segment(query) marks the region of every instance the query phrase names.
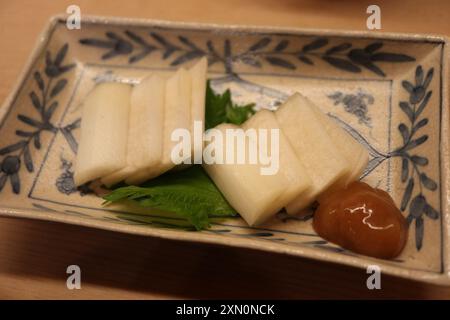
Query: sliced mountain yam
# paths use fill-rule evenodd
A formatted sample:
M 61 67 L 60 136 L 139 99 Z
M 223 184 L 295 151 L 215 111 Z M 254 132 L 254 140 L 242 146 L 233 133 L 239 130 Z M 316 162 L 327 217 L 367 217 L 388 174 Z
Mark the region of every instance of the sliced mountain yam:
M 250 226 L 261 224 L 277 212 L 284 206 L 279 201 L 286 188 L 286 179 L 279 175 L 261 175 L 261 166 L 259 163 L 253 164 L 246 160 L 244 164 L 224 164 L 214 163 L 208 164 L 204 163 L 203 167 L 232 207 L 234 207 Z M 227 143 L 226 130 L 242 130 L 238 126 L 230 124 L 222 124 L 205 132 L 205 137 L 213 141 L 206 143 L 205 153 L 209 147 L 214 149 L 216 154 L 226 154 L 225 147 Z M 254 148 L 257 143 L 256 139 L 249 138 L 245 140 L 245 149 Z M 223 144 L 219 146 L 220 141 L 215 142 L 216 135 L 222 135 L 223 139 Z M 211 144 L 214 144 L 216 148 L 212 148 Z M 220 150 L 221 146 L 225 149 Z
M 107 176 L 101 178 L 101 183 L 107 187 L 111 187 L 122 181 L 123 181 L 128 177 L 136 173 L 137 168 L 129 165 L 128 165 L 123 168 L 116 171 L 107 175 Z
M 296 93 L 287 100 L 275 113 L 277 119 L 281 129 L 285 134 L 299 159 L 306 169 L 309 176 L 312 182 L 312 186 L 290 203 L 286 207 L 287 212 L 291 214 L 299 213 L 302 209 L 308 206 L 313 201 L 323 192 L 341 178 L 351 172 L 351 168 L 350 164 L 340 152 L 338 147 L 328 133 L 308 100 Z
M 191 78 L 189 73 L 185 68 L 180 68 L 175 74 L 166 81 L 164 90 L 160 89 L 164 92 L 164 120 L 160 122 L 163 124 L 162 137 L 160 137 L 162 144 L 162 152 L 157 165 L 145 166 L 125 180 L 126 184 L 137 185 L 147 180 L 155 177 L 173 168 L 176 164 L 172 161 L 171 154 L 178 141 L 172 141 L 172 133 L 177 129 L 187 129 L 190 133 L 191 105 Z M 191 155 L 187 154 L 185 159 L 189 159 Z
M 270 130 L 274 129 L 279 130 L 279 137 L 278 141 L 269 140 L 269 143 L 277 143 L 278 153 L 279 159 L 278 163 L 279 167 L 278 175 L 285 180 L 285 190 L 280 199 L 278 200 L 283 207 L 289 203 L 297 197 L 304 191 L 310 187 L 312 183 L 307 173 L 305 168 L 298 158 L 285 135 L 280 129 L 274 113 L 268 110 L 260 110 L 242 125 L 243 129 L 267 129 L 270 137 Z M 269 150 L 272 148 L 269 145 Z
M 195 132 L 194 127 L 194 121 L 201 122 L 200 130 L 201 136 L 203 135 L 205 123 L 205 98 L 206 94 L 207 74 L 207 69 L 208 65 L 207 58 L 203 56 L 189 71 L 191 76 L 192 84 L 191 109 L 191 133 L 193 136 Z M 193 156 L 194 155 L 193 160 L 197 163 L 201 163 L 201 159 L 203 144 L 203 140 L 199 141 L 194 140 L 192 143 Z M 194 158 L 196 156 L 198 158 Z
M 331 137 L 341 153 L 349 163 L 352 170 L 345 175 L 336 183 L 334 187 L 343 187 L 349 183 L 358 179 L 368 162 L 369 154 L 367 150 L 354 138 L 334 120 L 321 111 L 318 107 L 311 102 L 309 102 L 310 106 L 315 110 L 317 116 L 322 123 L 329 136 Z M 307 98 L 304 99 L 309 101 Z
M 165 86 L 165 80 L 159 76 L 154 75 L 144 79 L 132 89 L 130 101 L 130 108 L 128 138 L 127 143 L 127 165 L 120 170 L 102 178 L 102 182 L 107 186 L 113 185 L 145 169 L 159 167 L 162 155 L 164 112 Z
M 105 176 L 126 166 L 127 154 L 127 144 L 129 109 L 131 90 L 131 86 L 127 84 L 117 83 L 101 83 L 96 86 L 86 99 L 83 104 L 81 128 L 81 135 L 79 143 L 75 166 L 74 181 L 77 186 L 98 178 Z
M 163 148 L 162 166 L 167 170 L 175 166 L 172 156 L 173 149 L 179 143 L 172 140 L 172 135 L 176 129 L 187 129 L 190 133 L 191 113 L 191 98 L 192 94 L 191 89 L 191 78 L 189 72 L 183 68 L 179 68 L 175 75 L 167 80 L 166 89 L 165 112 L 163 138 L 164 143 Z M 186 160 L 190 158 L 190 154 L 188 155 L 184 155 Z

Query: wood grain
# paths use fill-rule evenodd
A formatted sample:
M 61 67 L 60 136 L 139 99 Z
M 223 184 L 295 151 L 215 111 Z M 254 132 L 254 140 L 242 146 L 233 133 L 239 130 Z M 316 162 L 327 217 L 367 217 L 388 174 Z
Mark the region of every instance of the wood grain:
M 125 299 L 206 298 L 428 298 L 435 299 L 450 298 L 450 289 L 386 276 L 382 277 L 382 290 L 371 291 L 366 288 L 366 275 L 364 271 L 347 267 L 258 251 L 171 241 L 116 233 L 55 223 L 7 218 L 0 218 L 0 299 L 89 299 L 102 298 Z M 91 14 L 204 22 L 365 30 L 366 6 L 373 1 L 289 0 L 232 0 L 212 1 L 204 0 L 126 1 L 126 5 L 121 1 L 76 1 L 83 14 Z M 51 15 L 64 12 L 73 1 L 12 1 L 0 0 L 0 102 L 9 93 L 41 30 Z M 382 10 L 382 31 L 450 34 L 449 1 L 377 1 Z M 78 264 L 82 270 L 82 290 L 68 290 L 66 286 L 66 267 L 72 264 Z

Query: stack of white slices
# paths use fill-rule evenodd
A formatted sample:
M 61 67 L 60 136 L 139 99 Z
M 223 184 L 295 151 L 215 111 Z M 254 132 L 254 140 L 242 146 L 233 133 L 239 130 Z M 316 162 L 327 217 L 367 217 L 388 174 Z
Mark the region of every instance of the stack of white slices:
M 261 175 L 260 165 L 203 164 L 206 171 L 231 205 L 236 209 L 249 225 L 256 225 L 264 222 L 284 207 L 289 214 L 298 214 L 321 196 L 334 189 L 341 188 L 353 181 L 358 179 L 368 163 L 368 151 L 361 145 L 348 133 L 329 117 L 323 113 L 310 101 L 299 93 L 292 95 L 276 112 L 265 110 L 259 111 L 242 125 L 241 129 L 279 129 L 279 171 L 274 175 Z M 227 124 L 221 124 L 215 128 L 225 133 L 226 129 L 239 127 Z
M 102 83 L 97 85 L 84 101 L 82 115 L 81 134 L 75 168 L 74 179 L 76 186 L 98 179 L 108 187 L 122 181 L 135 185 L 157 176 L 173 168 L 174 164 L 170 155 L 175 142 L 171 141 L 171 133 L 176 129 L 183 128 L 188 130 L 192 133 L 194 120 L 204 123 L 207 62 L 206 58 L 203 58 L 189 70 L 180 67 L 168 80 L 155 74 L 145 78 L 138 84 L 134 86 L 122 83 Z
M 205 97 L 207 77 L 207 59 L 203 58 L 189 70 L 180 68 L 167 79 L 153 74 L 134 86 L 122 83 L 102 83 L 97 85 L 87 97 L 83 104 L 81 134 L 75 168 L 74 181 L 77 186 L 98 179 L 105 185 L 109 187 L 123 181 L 131 185 L 138 185 L 175 167 L 170 155 L 177 143 L 170 138 L 175 129 L 187 129 L 193 138 L 195 120 L 204 123 L 205 113 Z M 358 179 L 368 162 L 368 151 L 308 99 L 297 93 L 290 97 L 276 112 L 260 110 L 242 125 L 222 124 L 214 128 L 223 133 L 228 129 L 278 129 L 279 170 L 273 175 L 261 175 L 262 164 L 202 164 L 205 170 L 227 200 L 250 225 L 260 225 L 284 207 L 291 214 L 297 214 L 324 194 Z M 202 153 L 203 145 L 194 143 L 190 157 Z M 245 141 L 258 147 L 259 136 Z M 209 141 L 207 130 L 204 140 Z M 222 146 L 229 145 L 226 140 Z

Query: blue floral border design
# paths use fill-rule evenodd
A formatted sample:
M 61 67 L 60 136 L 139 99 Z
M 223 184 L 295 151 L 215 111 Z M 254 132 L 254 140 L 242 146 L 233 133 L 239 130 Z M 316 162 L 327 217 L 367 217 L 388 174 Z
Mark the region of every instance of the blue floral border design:
M 433 67 L 425 73 L 422 66 L 418 65 L 415 70 L 415 77 L 414 84 L 407 80 L 402 80 L 402 87 L 408 92 L 409 97 L 408 101 L 400 101 L 398 106 L 403 113 L 407 116 L 408 122 L 399 124 L 397 128 L 403 140 L 403 144 L 387 154 L 377 150 L 363 137 L 354 129 L 347 124 L 336 118 L 347 131 L 351 134 L 368 149 L 372 157 L 367 167 L 362 176 L 362 178 L 366 176 L 383 162 L 392 158 L 400 158 L 402 162 L 401 177 L 401 182 L 407 184 L 401 202 L 400 209 L 403 213 L 407 210 L 407 219 L 408 225 L 415 221 L 415 244 L 418 251 L 422 249 L 424 234 L 424 218 L 435 220 L 439 219 L 440 212 L 429 204 L 423 192 L 424 189 L 434 192 L 438 189 L 438 183 L 432 178 L 425 173 L 424 169 L 429 163 L 429 159 L 425 156 L 413 152 L 415 148 L 425 143 L 429 138 L 427 134 L 419 135 L 422 129 L 428 125 L 429 119 L 422 116 L 423 112 L 427 106 L 433 92 L 428 88 L 433 78 L 434 72 Z M 414 193 L 417 188 L 418 192 Z
M 0 156 L 4 156 L 1 161 L 0 180 L 0 191 L 2 191 L 9 178 L 12 190 L 16 194 L 20 194 L 21 190 L 21 186 L 19 172 L 23 164 L 29 173 L 34 172 L 35 165 L 31 155 L 30 149 L 33 145 L 37 150 L 41 149 L 41 135 L 45 132 L 55 134 L 60 130 L 66 138 L 71 138 L 71 131 L 78 126 L 78 122 L 65 127 L 58 127 L 52 121 L 52 117 L 59 105 L 57 97 L 65 88 L 68 82 L 67 78 L 62 78 L 61 76 L 72 69 L 76 64 L 63 64 L 65 57 L 70 46 L 66 42 L 58 51 L 53 60 L 51 52 L 47 51 L 45 57 L 45 67 L 43 72 L 38 70 L 33 73 L 33 77 L 36 83 L 37 89 L 31 91 L 29 95 L 31 103 L 37 113 L 37 117 L 32 117 L 22 114 L 18 114 L 17 118 L 28 127 L 21 129 L 16 129 L 15 134 L 19 140 L 0 149 Z
M 404 54 L 380 51 L 384 44 L 380 41 L 375 41 L 362 48 L 355 47 L 349 42 L 345 42 L 329 47 L 329 38 L 323 37 L 316 38 L 299 48 L 292 48 L 291 42 L 287 39 L 282 39 L 276 42 L 270 37 L 266 36 L 262 37 L 252 44 L 245 50 L 238 52 L 232 52 L 230 39 L 225 39 L 223 45 L 223 53 L 216 48 L 211 40 L 207 40 L 204 45 L 196 44 L 186 36 L 177 36 L 177 43 L 171 42 L 160 33 L 148 32 L 149 38 L 145 38 L 129 30 L 125 30 L 122 35 L 112 31 L 105 32 L 105 38 L 83 38 L 79 40 L 80 44 L 106 50 L 101 59 L 106 60 L 119 56 L 128 56 L 128 64 L 136 63 L 154 52 L 161 52 L 163 60 L 167 59 L 174 55 L 179 54 L 169 65 L 177 66 L 206 55 L 210 65 L 217 63 L 222 63 L 227 74 L 234 74 L 233 67 L 236 62 L 241 62 L 252 67 L 259 68 L 266 62 L 273 66 L 289 70 L 296 70 L 299 63 L 308 66 L 314 66 L 317 58 L 342 71 L 353 73 L 359 73 L 366 69 L 379 76 L 386 77 L 385 73 L 377 63 L 381 62 L 396 63 L 416 61 L 414 57 Z

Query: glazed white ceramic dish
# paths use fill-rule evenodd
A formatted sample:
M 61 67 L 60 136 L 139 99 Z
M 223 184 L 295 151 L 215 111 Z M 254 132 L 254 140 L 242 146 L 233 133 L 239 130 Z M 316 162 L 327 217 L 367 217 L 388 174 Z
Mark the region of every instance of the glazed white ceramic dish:
M 80 30 L 68 30 L 64 17 L 53 18 L 41 36 L 17 85 L 0 110 L 0 215 L 47 220 L 136 234 L 186 241 L 195 241 L 275 252 L 361 267 L 377 263 L 385 273 L 427 282 L 450 284 L 449 213 L 448 174 L 449 170 L 448 139 L 447 45 L 445 39 L 437 36 L 388 34 L 193 24 L 131 19 L 93 17 L 84 18 Z M 163 73 L 171 72 L 179 66 L 189 66 L 205 54 L 209 61 L 209 77 L 214 88 L 220 92 L 229 87 L 238 102 L 256 102 L 258 107 L 274 109 L 293 92 L 299 91 L 318 104 L 322 110 L 334 118 L 369 150 L 371 158 L 362 180 L 389 192 L 410 223 L 408 244 L 400 257 L 392 261 L 373 259 L 344 250 L 318 237 L 311 227 L 311 220 L 279 213 L 273 220 L 260 227 L 248 227 L 239 217 L 215 222 L 210 230 L 198 232 L 168 228 L 167 218 L 160 213 L 137 208 L 131 210 L 121 206 L 101 207 L 102 200 L 91 193 L 88 185 L 78 190 L 73 185 L 73 163 L 77 148 L 80 119 L 80 102 L 98 81 L 118 81 L 136 83 L 150 72 Z

